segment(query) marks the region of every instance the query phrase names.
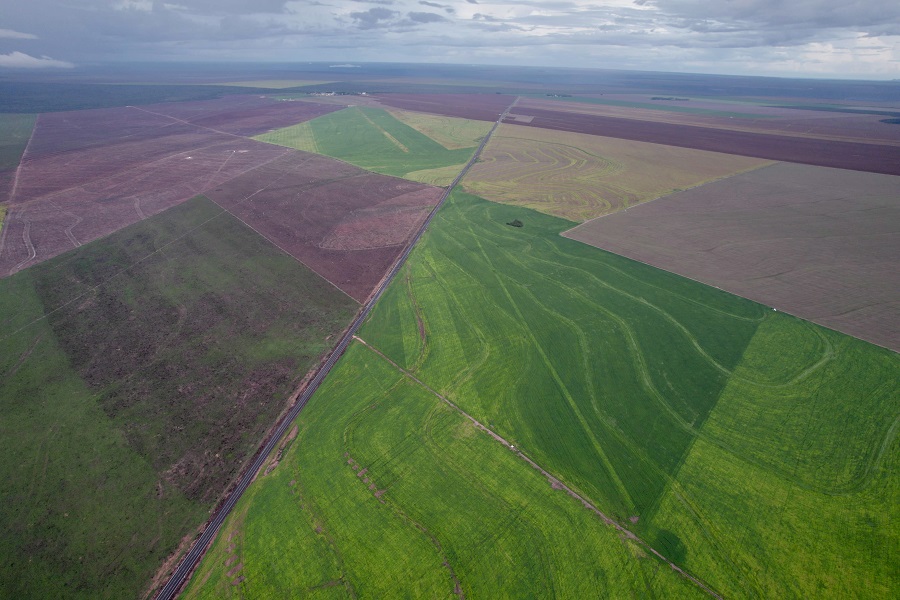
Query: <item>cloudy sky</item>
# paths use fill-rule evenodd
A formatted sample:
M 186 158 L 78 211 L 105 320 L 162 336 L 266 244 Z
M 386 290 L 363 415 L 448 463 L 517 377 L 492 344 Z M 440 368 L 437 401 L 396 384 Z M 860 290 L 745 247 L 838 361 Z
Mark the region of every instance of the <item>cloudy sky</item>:
M 888 0 L 565 0 L 553 1 L 461 0 L 30 0 L 5 0 L 0 16 L 0 68 L 59 68 L 116 60 L 190 60 L 432 62 L 587 67 L 715 73 L 887 79 L 900 78 L 900 2 Z

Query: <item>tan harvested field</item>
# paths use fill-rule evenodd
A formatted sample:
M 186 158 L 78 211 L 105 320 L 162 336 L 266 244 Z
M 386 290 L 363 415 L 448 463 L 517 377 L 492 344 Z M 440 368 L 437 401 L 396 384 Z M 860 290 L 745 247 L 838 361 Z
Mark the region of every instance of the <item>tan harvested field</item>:
M 488 200 L 523 206 L 574 221 L 582 221 L 614 212 L 673 192 L 770 164 L 767 160 L 620 139 L 534 128 L 524 128 L 503 124 L 491 139 L 478 163 L 471 168 L 464 182 L 466 189 Z
M 786 163 L 781 163 L 709 184 L 577 226 L 563 235 L 595 246 L 729 291 L 895 351 L 900 351 L 900 222 L 900 177 Z

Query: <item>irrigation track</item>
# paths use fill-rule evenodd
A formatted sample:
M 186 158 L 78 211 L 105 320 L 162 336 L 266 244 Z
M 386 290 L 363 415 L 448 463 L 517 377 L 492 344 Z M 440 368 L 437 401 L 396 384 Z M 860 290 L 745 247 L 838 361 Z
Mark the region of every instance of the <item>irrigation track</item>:
M 294 404 L 277 426 L 255 459 L 241 477 L 232 492 L 217 509 L 202 533 L 195 541 L 166 583 L 155 596 L 156 600 L 172 600 L 179 592 L 213 540 L 218 530 L 243 493 L 250 485 L 274 448 L 353 339 L 357 331 L 383 292 L 400 270 L 411 252 L 448 196 L 478 159 L 489 140 L 499 125 L 518 101 L 518 96 L 499 116 L 470 159 L 442 195 L 435 206 L 381 282 L 365 303 L 338 343 Z
M 721 596 L 703 581 L 682 569 L 664 556 L 644 540 L 601 511 L 591 502 L 568 486 L 500 435 L 477 420 L 454 403 L 395 362 L 373 346 L 354 334 L 354 339 L 390 364 L 405 376 L 419 385 L 467 419 L 478 429 L 484 432 L 511 450 L 520 458 L 548 479 L 554 489 L 561 489 L 599 517 L 605 524 L 615 529 L 624 537 L 631 540 L 656 556 L 683 577 L 717 600 L 723 600 Z

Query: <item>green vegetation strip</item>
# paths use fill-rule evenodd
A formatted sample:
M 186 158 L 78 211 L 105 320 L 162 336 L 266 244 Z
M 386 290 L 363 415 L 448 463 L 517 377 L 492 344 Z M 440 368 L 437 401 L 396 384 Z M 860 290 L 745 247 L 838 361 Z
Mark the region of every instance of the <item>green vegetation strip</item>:
M 477 139 L 473 139 L 470 147 L 449 149 L 442 145 L 448 139 L 457 139 L 461 132 L 467 132 L 472 129 L 464 124 L 456 124 L 454 119 L 447 119 L 445 126 L 447 131 L 437 137 L 439 141 L 400 121 L 385 110 L 366 107 L 352 107 L 293 126 L 267 133 L 253 139 L 334 157 L 375 172 L 440 185 L 450 184 L 479 145 Z M 440 127 L 436 121 L 430 127 Z
M 32 133 L 37 116 L 33 114 L 0 114 L 0 171 L 13 170 L 18 167 L 20 160 Z
M 207 518 L 210 509 L 285 406 L 286 398 L 329 345 L 328 339 L 351 319 L 357 304 L 202 196 L 91 244 L 0 281 L 0 408 L 5 416 L 0 423 L 0 524 L 0 598 L 119 598 L 140 596 L 165 558 Z
M 563 597 L 604 594 L 610 596 L 683 594 L 666 578 L 646 579 L 658 564 L 619 538 L 596 516 L 434 395 L 440 394 L 511 443 L 567 486 L 725 596 L 882 596 L 898 589 L 891 548 L 896 548 L 897 442 L 899 359 L 896 354 L 772 311 L 758 304 L 560 237 L 571 222 L 454 192 L 359 334 L 361 338 L 424 384 L 404 376 L 383 356 L 355 345 L 298 420 L 300 434 L 275 471 L 252 486 L 193 581 L 189 597 L 266 596 L 292 589 L 339 596 L 380 597 L 389 585 L 412 595 L 449 594 L 456 582 L 471 597 L 518 596 L 530 588 Z M 623 542 L 631 554 L 625 562 L 620 553 Z

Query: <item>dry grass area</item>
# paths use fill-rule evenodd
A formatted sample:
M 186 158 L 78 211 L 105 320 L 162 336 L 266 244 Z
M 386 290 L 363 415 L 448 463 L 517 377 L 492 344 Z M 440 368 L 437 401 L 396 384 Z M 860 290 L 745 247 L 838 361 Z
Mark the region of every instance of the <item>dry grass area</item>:
M 501 125 L 483 152 L 481 161 L 472 167 L 464 182 L 466 189 L 489 200 L 526 207 L 574 221 L 583 221 L 614 212 L 664 195 L 767 165 L 772 162 L 760 159 L 575 133 Z
M 449 150 L 465 148 L 471 148 L 478 145 L 483 137 L 490 131 L 492 124 L 491 122 L 455 118 L 414 112 L 395 110 L 387 110 L 393 117 L 423 134 L 440 144 Z

